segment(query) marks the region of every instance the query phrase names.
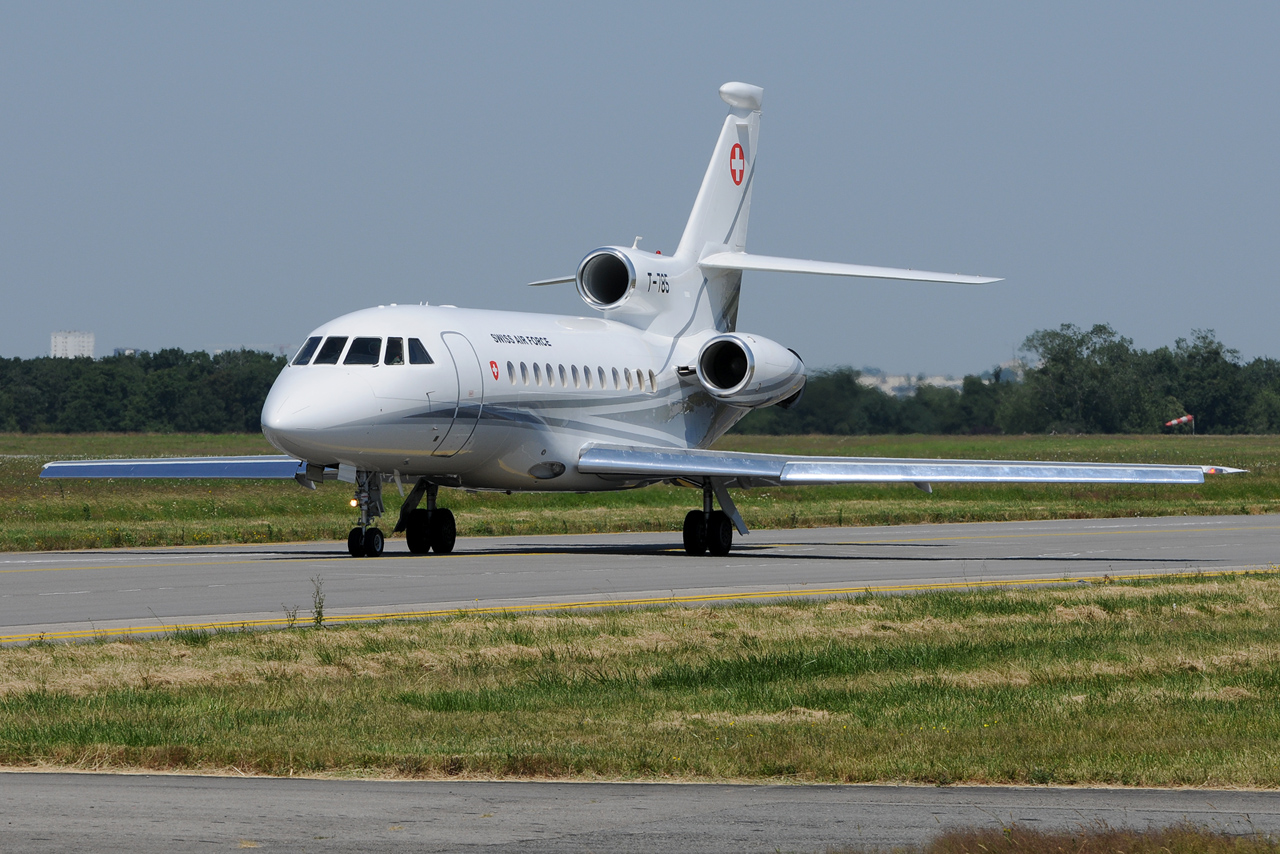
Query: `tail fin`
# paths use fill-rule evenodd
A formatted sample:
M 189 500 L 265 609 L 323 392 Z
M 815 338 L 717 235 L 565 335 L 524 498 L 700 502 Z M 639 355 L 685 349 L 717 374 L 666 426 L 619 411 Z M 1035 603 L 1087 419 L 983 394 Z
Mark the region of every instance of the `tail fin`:
M 754 172 L 760 113 L 763 91 L 760 87 L 731 81 L 720 88 L 720 96 L 730 107 L 689 219 L 676 251 L 676 257 L 698 259 L 711 244 L 711 251 L 744 251 Z

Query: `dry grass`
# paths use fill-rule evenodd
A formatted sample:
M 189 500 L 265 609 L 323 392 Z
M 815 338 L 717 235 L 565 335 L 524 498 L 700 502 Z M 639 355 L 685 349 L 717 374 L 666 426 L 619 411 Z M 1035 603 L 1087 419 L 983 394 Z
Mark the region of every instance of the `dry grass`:
M 1163 580 L 1138 585 L 1002 590 L 711 608 L 679 608 L 524 616 L 464 615 L 438 621 L 253 633 L 186 633 L 154 640 L 0 649 L 0 763 L 100 768 L 237 769 L 246 773 L 638 779 L 1083 783 L 1273 787 L 1280 783 L 1280 578 L 1263 574 L 1240 578 Z
M 1029 852 L 1050 852 L 1064 854 L 1275 854 L 1280 851 L 1280 841 L 1260 835 L 1238 836 L 1224 832 L 1182 823 L 1171 827 L 1142 830 L 1112 828 L 1104 823 L 1065 830 L 1038 830 L 1015 824 L 1000 828 L 962 828 L 945 831 L 927 845 L 888 849 L 894 854 L 1025 854 Z M 854 847 L 829 849 L 829 854 L 871 854 L 885 850 Z

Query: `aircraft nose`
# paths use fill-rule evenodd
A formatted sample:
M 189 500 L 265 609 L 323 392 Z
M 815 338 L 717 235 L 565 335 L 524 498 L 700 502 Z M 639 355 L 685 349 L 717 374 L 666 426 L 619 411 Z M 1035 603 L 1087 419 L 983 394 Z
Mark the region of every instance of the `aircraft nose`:
M 300 407 L 294 404 L 296 383 L 287 376 L 288 368 L 285 373 L 278 377 L 267 395 L 260 417 L 263 434 L 273 446 L 288 452 L 284 446 L 301 425 L 301 421 L 298 417 Z

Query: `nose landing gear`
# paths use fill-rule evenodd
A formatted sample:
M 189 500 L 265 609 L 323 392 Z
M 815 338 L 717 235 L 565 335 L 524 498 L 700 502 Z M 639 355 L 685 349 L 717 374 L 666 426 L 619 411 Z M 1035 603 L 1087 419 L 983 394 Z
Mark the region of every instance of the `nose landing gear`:
M 747 533 L 746 527 L 722 484 L 716 484 L 709 478 L 703 482 L 703 510 L 691 510 L 685 517 L 683 528 L 683 542 L 686 553 L 690 555 L 702 555 L 709 552 L 712 556 L 726 556 L 731 549 L 735 527 L 741 533 Z M 714 492 L 723 510 L 713 510 L 712 498 Z
M 381 475 L 375 472 L 357 471 L 356 476 L 356 489 L 352 504 L 360 509 L 360 524 L 349 532 L 347 544 L 349 553 L 353 556 L 379 557 L 383 554 L 385 538 L 380 529 L 371 526 L 372 518 L 383 515 L 383 506 L 381 494 Z

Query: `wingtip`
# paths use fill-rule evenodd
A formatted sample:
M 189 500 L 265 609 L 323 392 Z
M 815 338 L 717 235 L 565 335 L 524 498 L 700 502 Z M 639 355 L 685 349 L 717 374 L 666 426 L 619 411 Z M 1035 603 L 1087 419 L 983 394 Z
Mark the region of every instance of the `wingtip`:
M 1207 475 L 1226 474 L 1248 473 L 1249 470 L 1245 469 L 1207 465 L 1200 467 L 1203 473 Z

